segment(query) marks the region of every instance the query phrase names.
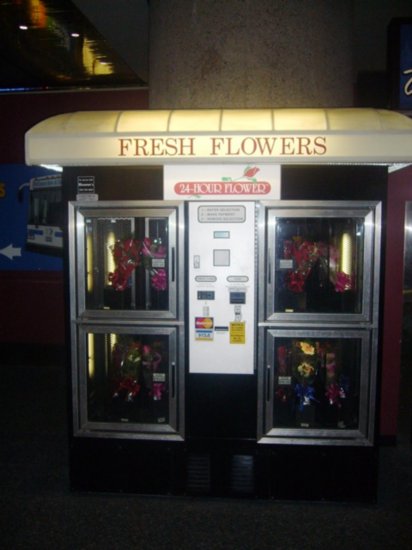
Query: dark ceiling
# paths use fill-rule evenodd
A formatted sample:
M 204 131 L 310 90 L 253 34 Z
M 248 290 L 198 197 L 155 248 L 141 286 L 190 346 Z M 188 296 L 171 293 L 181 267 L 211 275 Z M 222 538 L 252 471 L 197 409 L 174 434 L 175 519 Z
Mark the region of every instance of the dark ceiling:
M 0 93 L 9 93 L 25 91 L 48 91 L 80 88 L 147 87 L 148 43 L 148 0 L 0 0 Z

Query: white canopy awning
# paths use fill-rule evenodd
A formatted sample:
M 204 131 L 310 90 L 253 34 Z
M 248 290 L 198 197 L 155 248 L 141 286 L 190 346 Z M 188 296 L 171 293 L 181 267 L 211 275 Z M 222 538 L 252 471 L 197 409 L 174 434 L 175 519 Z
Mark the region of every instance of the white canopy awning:
M 243 109 L 108 111 L 75 112 L 58 115 L 40 122 L 26 133 L 26 164 L 57 164 L 62 166 L 123 165 L 158 165 L 176 163 L 237 163 L 320 164 L 348 163 L 381 164 L 407 164 L 412 162 L 412 119 L 394 111 L 372 109 L 339 108 L 335 109 Z

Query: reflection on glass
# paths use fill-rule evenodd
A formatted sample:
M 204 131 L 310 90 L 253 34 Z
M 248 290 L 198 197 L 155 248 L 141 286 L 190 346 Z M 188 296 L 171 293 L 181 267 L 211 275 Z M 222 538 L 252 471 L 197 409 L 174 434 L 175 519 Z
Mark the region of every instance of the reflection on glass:
M 85 221 L 86 238 L 85 242 L 86 272 L 86 308 L 91 309 L 144 310 L 167 310 L 169 306 L 168 269 L 168 218 L 90 218 Z
M 98 422 L 110 422 L 163 424 L 169 422 L 169 403 L 168 399 L 169 387 L 169 362 L 168 337 L 160 335 L 104 334 L 88 334 L 88 346 L 89 368 L 87 383 L 88 420 Z M 90 359 L 94 356 L 94 370 L 90 370 Z
M 353 429 L 358 427 L 360 370 L 361 360 L 361 342 L 357 339 L 319 338 L 310 339 L 302 338 L 280 338 L 275 340 L 274 357 L 275 362 L 273 419 L 275 428 Z
M 277 218 L 275 237 L 276 241 L 275 294 L 275 311 L 290 313 L 297 312 L 320 313 L 359 313 L 361 309 L 363 236 L 363 220 L 349 219 L 304 218 Z

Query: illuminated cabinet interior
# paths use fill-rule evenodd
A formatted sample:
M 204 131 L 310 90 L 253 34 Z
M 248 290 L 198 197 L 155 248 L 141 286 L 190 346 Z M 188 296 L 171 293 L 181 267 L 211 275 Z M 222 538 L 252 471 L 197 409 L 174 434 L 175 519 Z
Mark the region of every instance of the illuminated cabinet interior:
M 309 201 L 298 204 L 286 202 L 282 205 L 267 204 L 262 215 L 266 232 L 260 246 L 260 272 L 265 274 L 265 285 L 261 276 L 260 295 L 259 352 L 260 438 L 261 443 L 280 443 L 373 445 L 375 412 L 374 383 L 376 375 L 380 240 L 380 204 L 347 202 L 316 204 Z
M 183 407 L 184 396 L 180 390 L 183 379 L 184 332 L 181 319 L 183 308 L 177 292 L 179 282 L 183 286 L 183 274 L 177 267 L 184 250 L 179 222 L 183 221 L 182 208 L 175 204 L 145 203 L 96 203 L 70 203 L 70 235 L 73 341 L 73 376 L 76 397 L 73 409 L 75 432 L 77 436 L 164 439 L 181 439 L 184 430 Z

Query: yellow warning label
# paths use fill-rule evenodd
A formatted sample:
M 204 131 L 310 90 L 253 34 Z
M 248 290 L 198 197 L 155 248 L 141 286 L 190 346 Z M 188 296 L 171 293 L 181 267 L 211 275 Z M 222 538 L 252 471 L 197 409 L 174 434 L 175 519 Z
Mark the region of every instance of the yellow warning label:
M 245 329 L 245 322 L 231 322 L 230 325 L 230 344 L 245 344 L 246 340 Z

